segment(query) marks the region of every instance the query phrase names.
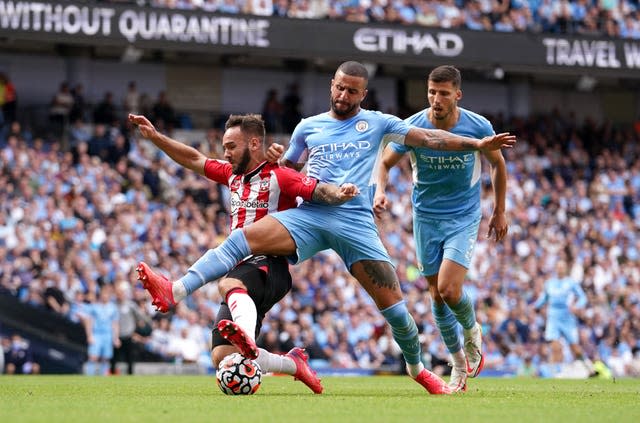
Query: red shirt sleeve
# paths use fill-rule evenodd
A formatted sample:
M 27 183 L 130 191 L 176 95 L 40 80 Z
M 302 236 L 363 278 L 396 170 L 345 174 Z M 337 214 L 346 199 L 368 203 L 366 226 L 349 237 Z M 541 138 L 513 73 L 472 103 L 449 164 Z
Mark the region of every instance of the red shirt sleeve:
M 278 181 L 281 191 L 286 195 L 292 197 L 300 197 L 306 201 L 310 201 L 318 182 L 315 178 L 309 177 L 292 169 L 284 167 L 275 167 L 273 171 Z
M 232 174 L 232 168 L 231 164 L 225 161 L 214 159 L 207 159 L 205 163 L 204 170 L 205 176 L 210 179 L 219 183 L 229 186 L 229 180 Z

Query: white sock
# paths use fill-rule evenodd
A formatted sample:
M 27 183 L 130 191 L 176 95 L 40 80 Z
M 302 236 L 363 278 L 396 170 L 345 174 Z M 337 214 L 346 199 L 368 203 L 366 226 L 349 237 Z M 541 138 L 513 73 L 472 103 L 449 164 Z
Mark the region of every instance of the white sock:
M 461 349 L 455 353 L 451 354 L 452 358 L 452 362 L 453 366 L 459 369 L 465 369 L 466 371 L 466 358 L 464 353 L 462 349 Z
M 181 281 L 177 280 L 172 283 L 172 292 L 174 299 L 175 302 L 177 303 L 183 300 L 187 295 L 187 291 L 185 287 Z
M 406 367 L 407 372 L 411 377 L 415 379 L 420 373 L 424 368 L 424 365 L 420 362 L 421 363 L 413 364 L 407 364 Z
M 244 330 L 246 335 L 255 341 L 255 333 L 257 317 L 257 312 L 255 304 L 252 298 L 243 290 L 237 290 L 228 295 L 226 300 L 234 322 Z
M 263 373 L 281 373 L 291 375 L 295 374 L 296 370 L 296 364 L 292 359 L 284 355 L 275 354 L 259 347 L 259 354 L 257 359 L 255 360 L 260 367 Z

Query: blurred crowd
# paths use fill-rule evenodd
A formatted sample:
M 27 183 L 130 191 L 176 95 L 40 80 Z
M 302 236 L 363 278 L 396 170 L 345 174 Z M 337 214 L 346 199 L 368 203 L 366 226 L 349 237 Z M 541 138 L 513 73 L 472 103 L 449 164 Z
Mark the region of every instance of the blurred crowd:
M 148 6 L 224 13 L 282 17 L 298 19 L 329 19 L 363 23 L 381 22 L 432 27 L 508 32 L 547 32 L 563 34 L 577 34 L 640 39 L 640 16 L 638 0 L 136 0 L 130 2 Z
M 116 303 L 120 321 L 118 338 L 127 339 L 169 361 L 196 363 L 209 368 L 210 330 L 221 300 L 214 282 L 203 287 L 169 314 L 155 313 L 133 270 L 141 259 L 171 278 L 179 277 L 204 252 L 228 236 L 228 190 L 178 166 L 130 127 L 120 115 L 88 126 L 81 121 L 71 131 L 68 151 L 52 140 L 35 136 L 17 120 L 0 128 L 0 291 L 25 303 L 67 316 L 72 321 L 80 322 L 100 304 Z M 588 295 L 588 306 L 579 312 L 581 345 L 592 360 L 604 362 L 615 376 L 640 376 L 640 125 L 619 127 L 552 112 L 547 115 L 505 119 L 501 116 L 489 116 L 497 132 L 509 130 L 520 138 L 516 148 L 505 151 L 509 172 L 507 207 L 511 225 L 507 241 L 498 244 L 484 237 L 492 205 L 487 165 L 483 177 L 483 220 L 467 284 L 483 326 L 487 369 L 513 374 L 552 377 L 562 373 L 573 358 L 566 344 L 554 349 L 543 340 L 545 311 L 531 307 L 560 258 L 571 263 L 571 273 Z M 294 282 L 293 293 L 276 305 L 265 320 L 259 344 L 275 352 L 285 352 L 294 346 L 306 346 L 315 367 L 401 369 L 401 356 L 381 315 L 335 254 L 325 253 L 291 268 Z M 394 207 L 379 223 L 384 242 L 395 262 L 412 313 L 421 329 L 426 364 L 447 374 L 447 352 L 435 328 L 425 281 L 416 268 L 410 211 L 411 174 L 408 160 L 392 170 L 388 195 Z M 213 157 L 220 157 L 221 130 L 210 129 L 196 147 Z M 129 311 L 128 323 L 123 322 L 124 303 Z M 159 125 L 163 116 L 154 115 Z

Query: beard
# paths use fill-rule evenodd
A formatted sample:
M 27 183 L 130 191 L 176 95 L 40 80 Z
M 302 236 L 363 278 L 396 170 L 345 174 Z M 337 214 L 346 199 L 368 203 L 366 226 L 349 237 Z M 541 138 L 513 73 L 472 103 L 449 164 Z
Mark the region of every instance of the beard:
M 249 150 L 250 149 L 246 148 L 245 149 L 240 160 L 236 165 L 232 165 L 232 173 L 237 175 L 244 174 L 251 159 L 250 155 Z
M 346 109 L 341 110 L 337 108 L 336 101 L 332 99 L 330 102 L 330 106 L 332 111 L 337 115 L 343 117 L 341 116 L 346 116 L 350 114 L 354 111 L 357 106 L 358 105 L 354 104 L 351 105 Z

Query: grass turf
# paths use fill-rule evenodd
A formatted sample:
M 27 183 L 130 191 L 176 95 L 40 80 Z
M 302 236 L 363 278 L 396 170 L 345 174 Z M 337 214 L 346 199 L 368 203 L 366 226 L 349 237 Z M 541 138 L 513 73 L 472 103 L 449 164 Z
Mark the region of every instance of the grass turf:
M 116 377 L 46 376 L 0 376 L 0 422 L 159 422 L 288 422 L 294 420 L 304 423 L 313 422 L 492 422 L 640 422 L 640 379 L 628 379 L 613 381 L 595 380 L 503 379 L 481 378 L 470 381 L 467 393 L 451 396 L 429 396 L 422 388 L 407 377 L 395 376 L 361 377 L 323 377 L 324 395 L 314 395 L 302 384 L 287 377 L 264 377 L 261 388 L 255 395 L 247 397 L 232 397 L 223 395 L 217 387 L 213 376 L 120 376 Z

